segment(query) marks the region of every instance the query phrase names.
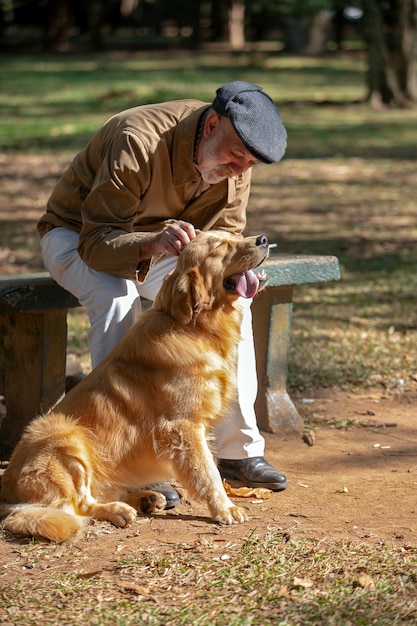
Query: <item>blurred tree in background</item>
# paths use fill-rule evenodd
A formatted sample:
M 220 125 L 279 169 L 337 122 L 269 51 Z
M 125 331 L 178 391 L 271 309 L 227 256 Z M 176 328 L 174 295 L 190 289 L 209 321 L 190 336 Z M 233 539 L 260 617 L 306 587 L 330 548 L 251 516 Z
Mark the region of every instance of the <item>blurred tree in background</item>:
M 329 36 L 334 15 L 337 10 L 343 14 L 345 0 L 245 0 L 0 0 L 0 17 L 3 34 L 8 34 L 10 40 L 15 35 L 16 41 L 31 29 L 31 33 L 46 50 L 63 50 L 81 36 L 94 48 L 99 48 L 118 31 L 124 29 L 134 40 L 134 46 L 139 49 L 150 45 L 153 38 L 155 46 L 161 36 L 170 39 L 180 45 L 197 48 L 204 43 L 216 41 L 227 41 L 233 49 L 242 49 L 248 41 L 280 40 L 288 51 L 303 52 L 309 49 L 312 33 L 321 31 L 322 45 L 313 52 L 320 53 L 325 50 L 324 38 Z
M 363 30 L 368 52 L 368 76 L 369 98 L 374 105 L 388 104 L 395 103 L 401 106 L 407 106 L 417 99 L 415 79 L 416 34 L 417 22 L 417 4 L 415 0 L 363 0 L 364 13 Z
M 86 0 L 0 0 L 0 24 L 1 46 L 3 50 L 24 48 L 63 51 L 125 47 L 134 50 L 169 47 L 196 49 L 217 42 L 237 51 L 268 42 L 270 52 L 317 55 L 331 52 L 330 41 L 334 49 L 343 49 L 346 36 L 354 37 L 368 55 L 368 90 L 370 103 L 375 106 L 394 104 L 408 106 L 417 99 L 415 81 L 416 25 L 417 0 Z

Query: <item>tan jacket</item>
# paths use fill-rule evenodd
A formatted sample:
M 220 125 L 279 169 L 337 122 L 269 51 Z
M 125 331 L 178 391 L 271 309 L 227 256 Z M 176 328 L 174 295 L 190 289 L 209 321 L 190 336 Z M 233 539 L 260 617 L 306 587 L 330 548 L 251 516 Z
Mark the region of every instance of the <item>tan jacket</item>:
M 199 118 L 209 105 L 197 100 L 183 100 L 133 108 L 112 117 L 92 138 L 83 151 L 77 155 L 59 180 L 47 204 L 47 212 L 39 219 L 38 228 L 41 237 L 52 228 L 62 226 L 80 233 L 79 252 L 84 261 L 94 269 L 126 278 L 144 280 L 153 260 L 138 265 L 141 238 L 148 232 L 157 230 L 172 219 L 188 221 L 201 230 L 224 229 L 240 234 L 246 223 L 245 213 L 250 190 L 250 170 L 241 176 L 212 186 L 203 182 L 194 162 L 195 140 Z

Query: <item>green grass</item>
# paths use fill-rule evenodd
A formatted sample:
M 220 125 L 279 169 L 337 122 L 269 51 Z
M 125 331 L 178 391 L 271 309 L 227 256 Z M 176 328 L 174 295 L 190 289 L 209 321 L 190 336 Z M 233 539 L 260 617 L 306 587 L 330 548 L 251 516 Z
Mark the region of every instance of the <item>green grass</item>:
M 12 583 L 3 587 L 0 602 L 0 623 L 31 624 L 41 623 L 47 626 L 55 624 L 127 625 L 136 624 L 164 625 L 239 626 L 245 625 L 318 626 L 383 626 L 415 623 L 417 619 L 417 602 L 416 549 L 395 548 L 345 540 L 332 544 L 322 540 L 293 540 L 288 535 L 272 532 L 261 538 L 254 532 L 245 540 L 216 549 L 212 544 L 208 552 L 203 545 L 179 547 L 175 550 L 139 549 L 126 557 L 115 557 L 107 570 L 88 573 L 47 574 L 42 579 L 34 580 L 26 572 Z M 40 566 L 52 556 L 57 547 L 40 544 L 26 551 L 27 568 Z
M 416 338 L 417 249 L 414 243 L 417 239 L 416 208 L 412 191 L 417 182 L 415 162 L 405 156 L 401 159 L 336 156 L 318 159 L 289 158 L 278 167 L 276 179 L 271 181 L 267 167 L 256 171 L 249 214 L 249 229 L 255 232 L 261 225 L 283 253 L 332 254 L 340 258 L 342 281 L 331 284 L 300 287 L 295 290 L 294 317 L 289 375 L 291 386 L 300 390 L 334 385 L 349 388 L 383 385 L 387 390 L 394 388 L 400 379 L 410 386 L 415 386 Z M 390 146 L 400 152 L 401 140 L 400 136 Z M 384 114 L 388 121 L 390 111 Z M 350 119 L 350 112 L 343 117 Z
M 371 110 L 364 102 L 366 65 L 360 54 L 338 54 L 312 59 L 262 52 L 233 54 L 222 51 L 218 53 L 157 52 L 147 53 L 109 53 L 90 55 L 10 55 L 0 66 L 0 136 L 5 157 L 33 154 L 40 162 L 31 185 L 31 173 L 24 173 L 28 181 L 9 201 L 36 207 L 39 215 L 58 171 L 52 176 L 42 170 L 42 158 L 69 156 L 81 149 L 94 131 L 112 114 L 125 107 L 172 98 L 195 97 L 210 101 L 217 86 L 232 79 L 243 79 L 262 84 L 278 104 L 288 130 L 289 144 L 286 159 L 278 166 L 258 166 L 254 171 L 252 195 L 248 213 L 248 234 L 262 230 L 279 245 L 278 250 L 285 253 L 333 254 L 339 257 L 343 279 L 337 284 L 297 288 L 294 311 L 293 342 L 289 376 L 293 389 L 334 385 L 356 387 L 378 383 L 391 388 L 399 378 L 411 383 L 414 379 L 417 278 L 416 174 L 417 110 Z M 0 248 L 21 254 L 25 236 L 29 252 L 37 243 L 29 234 L 35 223 L 15 222 L 7 207 L 3 213 L 3 231 Z M 76 311 L 70 318 L 70 347 L 85 358 L 86 319 Z M 41 188 L 43 176 L 48 184 Z
M 287 156 L 280 165 L 255 167 L 247 233 L 265 232 L 282 253 L 331 254 L 338 256 L 342 270 L 341 282 L 296 288 L 289 379 L 293 392 L 328 385 L 356 389 L 380 384 L 388 393 L 402 380 L 405 390 L 415 387 L 417 379 L 417 245 L 416 169 L 417 119 L 416 110 L 371 110 L 360 101 L 364 95 L 365 65 L 358 54 L 312 59 L 275 55 L 189 54 L 184 53 L 110 54 L 97 55 L 9 55 L 0 59 L 0 131 L 2 155 L 0 254 L 10 265 L 10 272 L 39 270 L 34 226 L 63 163 L 87 141 L 93 131 L 112 114 L 125 107 L 168 98 L 191 97 L 210 99 L 218 85 L 237 78 L 260 83 L 277 100 L 290 136 Z M 136 550 L 127 558 L 114 555 L 110 568 L 87 576 L 78 573 L 89 567 L 75 546 L 73 560 L 64 575 L 41 570 L 60 546 L 38 544 L 17 548 L 16 560 L 25 564 L 19 577 L 5 587 L 0 581 L 0 624 L 94 624 L 123 626 L 132 624 L 232 626 L 271 624 L 285 626 L 382 626 L 417 623 L 416 548 L 345 541 L 298 540 L 273 531 L 266 537 L 253 536 L 234 545 L 207 544 Z M 79 310 L 70 313 L 69 348 L 87 360 L 85 315 Z M 365 588 L 363 574 L 367 573 L 374 586 Z
M 3 86 L 0 96 L 0 133 L 3 149 L 38 151 L 62 150 L 75 151 L 87 141 L 91 133 L 112 114 L 123 108 L 145 103 L 187 97 L 212 100 L 216 87 L 231 80 L 240 79 L 259 83 L 280 103 L 321 99 L 328 96 L 327 85 L 332 84 L 331 100 L 342 101 L 361 98 L 364 93 L 363 79 L 364 67 L 362 62 L 337 59 L 324 64 L 320 61 L 305 62 L 300 60 L 266 56 L 260 66 L 251 64 L 252 55 L 215 54 L 207 55 L 179 53 L 129 54 L 109 54 L 102 55 L 69 56 L 52 56 L 42 55 L 29 59 L 25 56 L 9 56 L 7 62 L 0 65 L 0 82 Z

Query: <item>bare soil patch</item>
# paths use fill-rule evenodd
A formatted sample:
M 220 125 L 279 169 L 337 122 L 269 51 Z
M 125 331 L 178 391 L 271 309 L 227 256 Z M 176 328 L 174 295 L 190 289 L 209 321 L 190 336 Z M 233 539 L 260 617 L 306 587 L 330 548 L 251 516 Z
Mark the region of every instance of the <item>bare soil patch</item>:
M 215 524 L 209 519 L 206 507 L 187 498 L 187 494 L 178 486 L 183 498 L 181 504 L 173 510 L 151 517 L 140 517 L 129 527 L 121 530 L 106 523 L 93 523 L 83 534 L 64 544 L 56 546 L 44 543 L 44 551 L 37 550 L 35 560 L 32 553 L 37 545 L 27 539 L 12 537 L 5 533 L 1 541 L 2 569 L 0 580 L 4 585 L 22 575 L 38 581 L 49 574 L 76 572 L 81 575 L 103 574 L 116 580 L 119 575 L 115 562 L 122 555 L 128 555 L 140 549 L 152 549 L 166 551 L 202 549 L 207 558 L 221 558 L 230 545 L 241 545 L 253 534 L 264 536 L 272 532 L 284 533 L 289 538 L 313 538 L 332 544 L 345 539 L 379 545 L 385 544 L 408 549 L 417 547 L 417 429 L 414 406 L 415 398 L 411 396 L 393 397 L 377 390 L 359 395 L 337 390 L 327 390 L 305 398 L 311 402 L 299 404 L 307 424 L 313 424 L 314 444 L 309 446 L 301 437 L 266 434 L 268 460 L 284 471 L 289 478 L 289 489 L 263 500 L 249 498 L 244 501 L 250 516 L 248 523 L 228 527 Z
M 170 551 L 200 548 L 206 558 L 222 558 L 230 544 L 242 545 L 253 533 L 262 536 L 275 531 L 286 533 L 290 537 L 317 538 L 326 543 L 348 538 L 373 544 L 391 544 L 395 546 L 417 547 L 417 424 L 415 406 L 417 391 L 411 386 L 401 393 L 395 390 L 388 393 L 381 388 L 354 393 L 335 388 L 308 392 L 295 399 L 308 428 L 314 436 L 314 445 L 308 445 L 301 436 L 285 436 L 266 434 L 266 458 L 288 475 L 289 488 L 262 501 L 249 498 L 245 502 L 250 518 L 246 524 L 224 527 L 211 523 L 205 506 L 188 500 L 186 492 L 179 507 L 151 518 L 140 517 L 127 529 L 117 529 L 106 523 L 93 523 L 84 534 L 58 546 L 40 542 L 33 545 L 30 539 L 12 537 L 6 533 L 0 534 L 0 586 L 23 576 L 40 581 L 49 574 L 76 572 L 86 576 L 101 571 L 114 580 L 118 575 L 116 560 L 141 548 Z M 12 159 L 3 155 L 0 159 L 2 170 L 0 202 L 0 275 L 38 271 L 41 267 L 35 224 L 44 207 L 55 180 L 67 162 L 67 157 L 17 155 Z

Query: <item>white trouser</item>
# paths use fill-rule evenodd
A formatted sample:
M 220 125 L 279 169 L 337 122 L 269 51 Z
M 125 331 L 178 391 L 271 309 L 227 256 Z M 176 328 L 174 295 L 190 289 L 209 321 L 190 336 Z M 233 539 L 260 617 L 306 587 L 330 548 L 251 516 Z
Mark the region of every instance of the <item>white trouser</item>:
M 141 284 L 105 273 L 96 271 L 87 266 L 77 252 L 78 234 L 65 228 L 55 228 L 46 234 L 41 241 L 42 256 L 45 266 L 57 283 L 73 294 L 86 309 L 89 317 L 90 325 L 88 336 L 92 367 L 96 367 L 101 360 L 109 353 L 134 322 L 141 309 L 140 296 L 153 300 L 166 274 L 175 266 L 176 257 L 168 255 L 150 270 L 144 283 Z M 236 460 L 264 455 L 264 440 L 257 426 L 254 406 L 257 390 L 257 379 L 250 306 L 251 301 L 240 298 L 243 308 L 242 332 L 238 358 L 238 400 L 234 402 L 227 415 L 215 431 L 218 458 Z

